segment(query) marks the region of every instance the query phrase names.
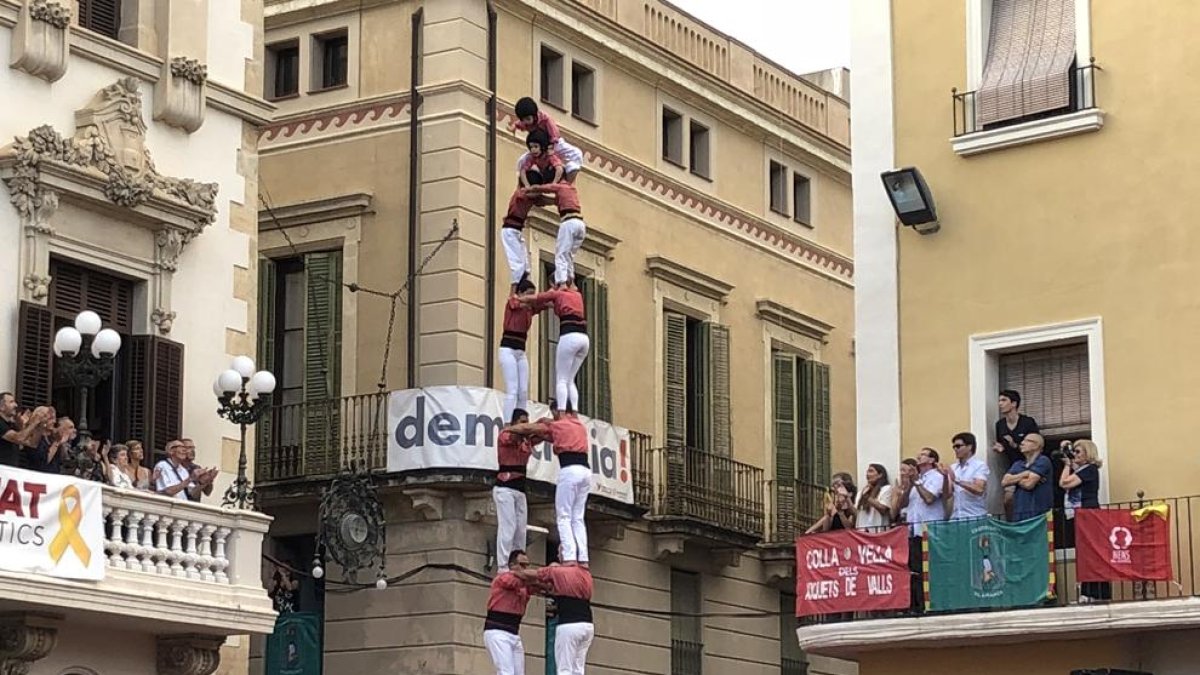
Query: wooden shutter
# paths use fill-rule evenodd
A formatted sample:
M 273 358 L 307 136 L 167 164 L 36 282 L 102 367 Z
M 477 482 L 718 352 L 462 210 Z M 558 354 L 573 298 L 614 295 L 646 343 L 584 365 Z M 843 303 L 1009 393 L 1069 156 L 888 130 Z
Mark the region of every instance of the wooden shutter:
M 559 327 L 558 320 L 553 311 L 540 313 L 539 324 L 539 331 L 538 368 L 540 400 L 548 403 L 555 395 L 555 362 Z M 554 268 L 552 263 L 542 263 L 541 288 L 548 288 L 552 285 Z
M 796 359 L 792 354 L 774 353 L 772 378 L 773 398 L 772 413 L 774 422 L 773 429 L 774 463 L 774 501 L 775 533 L 780 534 L 790 534 L 796 511 L 796 460 L 797 448 L 796 391 Z
M 831 478 L 831 456 L 829 366 L 814 361 L 802 360 L 798 362 L 799 383 L 798 398 L 800 402 L 799 414 L 801 446 L 798 471 L 801 480 L 810 484 L 827 485 Z
M 131 281 L 65 261 L 51 259 L 51 281 L 48 305 L 57 316 L 71 321 L 80 311 L 89 310 L 98 313 L 105 328 L 112 328 L 124 335 L 131 334 L 133 327 L 133 305 L 134 285 Z
M 20 404 L 33 407 L 51 404 L 53 375 L 53 317 L 49 309 L 38 304 L 22 301 L 19 308 L 15 394 L 17 400 Z
M 305 317 L 304 401 L 305 405 L 305 473 L 312 475 L 334 473 L 338 468 L 338 449 L 334 439 L 340 438 L 337 400 L 340 395 L 341 251 L 306 254 L 304 258 L 306 296 Z
M 673 312 L 664 312 L 664 346 L 663 357 L 666 445 L 670 447 L 681 447 L 686 445 L 687 439 L 687 317 Z
M 118 38 L 120 26 L 120 8 L 121 0 L 79 0 L 79 25 L 92 31 L 114 39 Z
M 595 352 L 598 340 L 596 330 L 598 326 L 595 314 L 596 301 L 595 296 L 595 282 L 592 278 L 576 276 L 583 296 L 590 348 L 589 356 L 585 360 L 576 377 L 576 385 L 580 395 L 579 412 L 593 418 L 596 414 L 595 377 Z
M 129 437 L 143 441 L 148 451 L 147 458 L 152 460 L 162 455 L 167 443 L 182 436 L 182 425 L 184 348 L 182 344 L 163 338 L 147 335 L 135 335 L 128 340 L 128 369 L 126 394 L 126 430 Z
M 608 294 L 608 286 L 604 283 L 598 281 L 595 285 L 595 311 L 588 323 L 595 323 L 596 339 L 592 346 L 592 360 L 595 364 L 596 397 L 595 416 L 609 422 L 614 421 L 611 386 L 610 365 L 610 336 Z
M 707 418 L 707 450 L 726 457 L 731 455 L 730 375 L 729 367 L 730 357 L 730 340 L 728 328 L 722 325 L 706 321 L 702 326 L 706 348 L 707 374 L 705 390 L 708 411 Z
M 1070 82 L 1076 47 L 1075 20 L 1075 0 L 993 0 L 987 57 L 978 95 L 977 119 L 980 126 L 1068 107 L 1070 103 Z
M 1021 411 L 1037 420 L 1044 435 L 1053 436 L 1086 433 L 1090 431 L 1090 378 L 1087 348 L 1085 344 L 1072 345 L 1005 355 L 1000 358 L 1000 375 L 1003 389 L 1014 389 L 1022 395 Z
M 257 322 L 257 352 L 256 359 L 259 367 L 277 373 L 281 373 L 275 361 L 276 352 L 277 286 L 278 272 L 274 261 L 267 258 L 259 258 L 259 278 Z M 271 410 L 269 407 L 255 427 L 256 449 L 255 474 L 262 480 L 267 463 L 265 455 L 272 448 L 275 435 Z

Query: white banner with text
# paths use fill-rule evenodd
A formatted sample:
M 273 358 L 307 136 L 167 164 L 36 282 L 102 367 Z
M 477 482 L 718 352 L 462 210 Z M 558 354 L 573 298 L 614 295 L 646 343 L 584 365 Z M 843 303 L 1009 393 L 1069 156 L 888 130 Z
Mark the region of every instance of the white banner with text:
M 388 407 L 388 472 L 396 472 L 442 468 L 462 468 L 494 471 L 498 469 L 496 443 L 503 426 L 503 393 L 482 387 L 440 386 L 391 392 Z M 628 430 L 580 415 L 591 441 L 590 465 L 593 473 L 592 493 L 626 503 L 633 503 L 633 491 L 630 452 L 630 438 Z M 549 442 L 535 446 L 527 474 L 530 479 L 551 483 L 556 482 L 558 467 Z M 551 415 L 549 408 L 541 403 L 531 403 L 529 410 L 531 422 Z
M 102 487 L 97 483 L 72 477 L 27 471 L 0 465 L 0 569 L 16 572 L 40 574 L 63 578 L 97 580 L 104 579 L 106 565 L 102 503 Z

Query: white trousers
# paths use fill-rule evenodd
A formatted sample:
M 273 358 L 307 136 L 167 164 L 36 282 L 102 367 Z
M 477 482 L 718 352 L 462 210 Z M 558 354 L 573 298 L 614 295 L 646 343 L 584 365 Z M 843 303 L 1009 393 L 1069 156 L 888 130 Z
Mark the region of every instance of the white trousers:
M 496 675 L 525 675 L 525 653 L 520 636 L 503 630 L 490 629 L 483 632 L 485 646 L 496 668 Z
M 557 675 L 584 675 L 585 671 L 587 655 L 594 637 L 594 623 L 570 623 L 556 627 L 555 638 L 555 655 Z
M 528 410 L 529 372 L 529 364 L 525 351 L 500 346 L 498 354 L 499 362 L 505 384 L 504 413 L 503 421 L 507 424 L 512 420 L 513 411 L 517 408 Z
M 568 403 L 573 411 L 579 412 L 579 394 L 575 379 L 585 360 L 590 350 L 590 341 L 587 333 L 568 333 L 560 335 L 556 350 L 555 372 L 556 380 L 556 404 L 559 410 L 565 410 Z
M 510 279 L 512 284 L 518 283 L 523 276 L 530 271 L 530 256 L 522 230 L 504 227 L 500 231 L 500 237 L 510 271 Z
M 555 283 L 564 284 L 569 280 L 573 281 L 575 277 L 575 269 L 574 256 L 581 248 L 586 237 L 586 225 L 582 219 L 577 217 L 565 219 L 559 226 L 556 241 L 555 266 Z
M 563 562 L 589 563 L 588 546 L 588 539 L 585 520 L 586 505 L 590 490 L 592 474 L 590 467 L 580 465 L 570 465 L 559 469 L 555 498 L 557 528 L 562 549 Z
M 581 170 L 583 161 L 583 155 L 580 149 L 560 138 L 553 148 L 555 152 L 564 165 L 564 175 Z M 519 158 L 516 165 L 516 169 L 518 173 L 522 172 L 525 161 L 528 157 L 529 153 L 525 152 Z
M 493 487 L 493 496 L 497 517 L 497 533 L 496 546 L 497 566 L 501 572 L 508 570 L 509 556 L 513 550 L 525 550 L 527 539 L 528 511 L 526 494 L 521 491 L 505 487 Z

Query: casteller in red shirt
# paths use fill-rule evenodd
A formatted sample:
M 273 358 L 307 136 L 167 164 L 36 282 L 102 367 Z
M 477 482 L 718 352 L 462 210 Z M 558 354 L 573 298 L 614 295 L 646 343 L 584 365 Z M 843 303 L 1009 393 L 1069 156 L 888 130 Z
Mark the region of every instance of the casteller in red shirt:
M 530 597 L 530 589 L 517 575 L 510 571 L 498 575 L 493 579 L 487 604 L 487 614 L 485 620 L 485 630 L 500 630 L 519 635 L 520 626 Z

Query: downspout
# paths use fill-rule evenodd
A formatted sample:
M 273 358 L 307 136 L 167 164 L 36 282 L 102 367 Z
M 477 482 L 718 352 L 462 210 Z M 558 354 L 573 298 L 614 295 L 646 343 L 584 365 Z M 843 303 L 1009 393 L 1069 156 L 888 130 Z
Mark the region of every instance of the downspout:
M 485 207 L 486 239 L 484 244 L 486 265 L 485 274 L 485 349 L 484 360 L 485 383 L 488 388 L 494 387 L 495 381 L 494 351 L 496 318 L 495 314 L 496 274 L 495 247 L 496 234 L 496 153 L 497 121 L 497 14 L 493 2 L 489 0 L 487 4 L 488 29 L 487 62 L 487 84 L 490 95 L 486 107 L 488 122 L 488 132 L 486 154 L 486 203 Z
M 420 134 L 418 113 L 421 103 L 421 95 L 418 89 L 421 81 L 421 59 L 423 24 L 423 8 L 418 8 L 412 15 L 412 35 L 410 65 L 410 143 L 408 211 L 408 271 L 409 275 L 407 297 L 407 357 L 407 388 L 411 389 L 417 386 L 418 303 L 417 272 L 419 261 L 419 204 L 419 138 Z

